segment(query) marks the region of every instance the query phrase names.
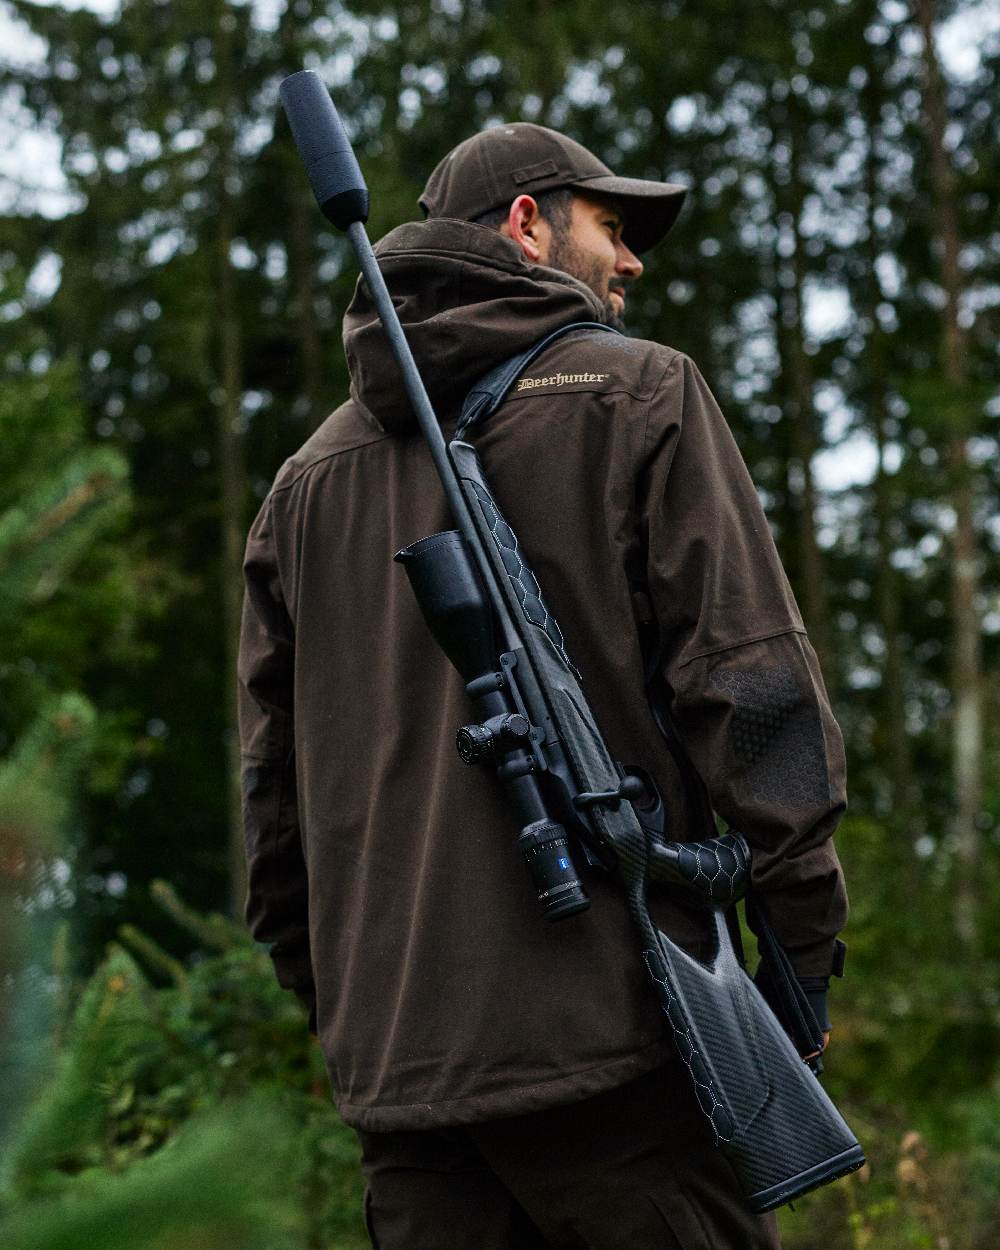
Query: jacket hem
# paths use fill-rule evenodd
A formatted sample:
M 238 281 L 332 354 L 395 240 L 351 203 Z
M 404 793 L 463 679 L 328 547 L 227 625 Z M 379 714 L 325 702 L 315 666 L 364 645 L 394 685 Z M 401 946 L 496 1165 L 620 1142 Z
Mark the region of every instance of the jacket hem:
M 443 1128 L 505 1118 L 579 1101 L 626 1083 L 658 1067 L 676 1053 L 669 1037 L 663 1036 L 639 1051 L 611 1062 L 529 1085 L 456 1099 L 395 1105 L 362 1105 L 341 1100 L 335 1090 L 334 1097 L 342 1120 L 353 1128 L 368 1131 L 387 1131 Z

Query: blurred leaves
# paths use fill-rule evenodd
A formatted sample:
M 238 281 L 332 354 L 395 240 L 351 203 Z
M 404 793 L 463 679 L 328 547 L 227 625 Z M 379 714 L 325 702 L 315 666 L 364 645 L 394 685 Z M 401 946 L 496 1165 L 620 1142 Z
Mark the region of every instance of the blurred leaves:
M 323 1060 L 297 1004 L 276 985 L 269 958 L 232 925 L 227 945 L 183 970 L 143 934 L 124 934 L 140 953 L 139 961 L 115 943 L 82 991 L 62 1043 L 8 1152 L 0 1201 L 0 1243 L 57 1250 L 99 1245 L 108 1250 L 150 1250 L 154 1247 L 235 1245 L 273 1250 L 286 1245 L 361 1246 L 358 1152 L 354 1136 L 339 1123 L 330 1101 Z M 220 935 L 227 924 L 221 917 L 201 917 L 184 908 L 186 920 Z M 173 982 L 156 989 L 143 967 L 158 976 L 172 969 Z M 171 894 L 171 908 L 185 907 Z
M 122 1175 L 93 1165 L 84 1171 L 56 1197 L 24 1205 L 0 1224 L 5 1244 L 24 1250 L 227 1250 L 301 1250 L 306 1219 L 287 1186 L 296 1127 L 288 1108 L 273 1096 L 254 1095 L 231 1105 L 217 1106 L 188 1121 L 158 1153 L 137 1162 Z

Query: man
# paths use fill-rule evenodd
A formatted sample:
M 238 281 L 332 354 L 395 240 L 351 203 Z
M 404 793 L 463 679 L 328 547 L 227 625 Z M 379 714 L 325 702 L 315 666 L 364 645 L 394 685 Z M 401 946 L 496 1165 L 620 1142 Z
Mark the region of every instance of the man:
M 453 523 L 365 285 L 360 282 L 343 324 L 352 395 L 281 470 L 248 538 L 240 679 L 249 893 L 246 917 L 256 938 L 270 944 L 278 980 L 308 1004 L 342 1117 L 360 1133 L 369 1185 L 365 1205 L 373 1244 L 385 1250 L 529 1250 L 533 1247 L 777 1247 L 776 1221 L 748 1215 L 725 1157 L 714 1146 L 647 982 L 622 896 L 606 875 L 587 873 L 590 911 L 550 927 L 541 916 L 516 845 L 517 825 L 493 775 L 461 766 L 453 736 L 471 713 L 460 679 L 431 638 L 393 552 Z M 563 337 L 530 367 L 476 439 L 490 483 L 557 617 L 613 756 L 658 778 L 676 836 L 699 828 L 676 767 L 648 709 L 636 606 L 649 605 L 660 635 L 659 675 L 676 725 L 718 812 L 753 844 L 755 890 L 825 1021 L 824 993 L 847 903 L 831 835 L 845 804 L 841 737 L 752 483 L 709 390 L 688 357 L 657 344 L 586 330 Z M 583 147 L 543 127 L 517 123 L 472 137 L 441 161 L 420 198 L 427 219 L 394 229 L 375 250 L 445 434 L 453 430 L 466 392 L 485 372 L 575 320 L 619 322 L 643 267 L 637 255 L 659 241 L 678 216 L 683 188 L 617 177 Z M 706 934 L 699 911 L 665 890 L 650 903 L 660 927 L 696 954 Z

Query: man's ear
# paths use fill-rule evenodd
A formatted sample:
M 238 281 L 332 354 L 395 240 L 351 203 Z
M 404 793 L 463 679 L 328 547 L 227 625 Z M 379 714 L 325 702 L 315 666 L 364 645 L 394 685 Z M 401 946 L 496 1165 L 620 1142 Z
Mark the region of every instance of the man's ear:
M 506 235 L 519 245 L 525 258 L 532 263 L 544 262 L 544 257 L 547 257 L 549 229 L 541 215 L 536 202 L 531 196 L 524 194 L 517 197 L 511 204 L 507 220 L 501 228 L 500 233 Z

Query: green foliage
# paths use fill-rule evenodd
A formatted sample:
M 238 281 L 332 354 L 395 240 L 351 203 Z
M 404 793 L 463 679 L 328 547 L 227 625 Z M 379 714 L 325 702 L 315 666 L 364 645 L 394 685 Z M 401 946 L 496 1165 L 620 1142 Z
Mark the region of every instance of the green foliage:
M 22 1206 L 0 1223 L 4 1244 L 24 1250 L 205 1250 L 300 1250 L 304 1243 L 305 1218 L 287 1186 L 297 1125 L 287 1105 L 274 1096 L 253 1095 L 239 1102 L 218 1106 L 188 1121 L 162 1150 L 119 1175 L 94 1167 L 82 1173 L 55 1198 Z
M 5 386 L 0 391 L 0 638 L 0 757 L 22 733 L 31 737 L 33 720 L 49 700 L 84 690 L 92 673 L 106 656 L 122 662 L 134 657 L 131 635 L 140 599 L 128 548 L 123 540 L 131 509 L 127 459 L 114 448 L 93 445 L 87 436 L 79 367 L 69 358 L 53 361 L 49 343 L 37 327 L 17 323 L 7 345 Z M 24 277 L 0 250 L 0 284 L 7 299 L 27 301 Z M 116 737 L 113 719 L 91 711 L 91 747 L 109 752 Z M 119 739 L 115 744 L 120 754 L 126 749 Z
M 1000 1082 L 995 1081 L 984 1093 L 959 1099 L 954 1108 L 955 1119 L 960 1128 L 961 1136 L 968 1145 L 967 1153 L 970 1177 L 979 1190 L 990 1197 L 995 1208 L 1000 1209 Z
M 830 996 L 833 1033 L 824 1082 L 863 1143 L 869 1163 L 862 1172 L 804 1198 L 781 1216 L 785 1250 L 939 1250 L 945 1243 L 955 1250 L 991 1250 L 1000 1218 L 998 1108 L 994 1074 L 1000 1052 L 1000 1030 L 996 1016 L 996 966 L 972 964 L 961 957 L 952 936 L 947 878 L 940 860 L 911 864 L 906 831 L 885 822 L 848 816 L 837 835 L 853 899 L 845 980 L 832 982 Z M 900 901 L 908 897 L 919 902 L 917 916 Z
M 964 1155 L 933 1148 L 919 1131 L 904 1128 L 896 1117 L 877 1123 L 866 1117 L 862 1109 L 845 1107 L 864 1141 L 869 1162 L 864 1169 L 829 1188 L 817 1191 L 796 1202 L 793 1210 L 784 1209 L 780 1219 L 784 1250 L 940 1250 L 945 1246 L 960 1250 L 990 1250 L 994 1243 L 998 1207 L 974 1177 L 970 1176 Z
M 84 692 L 102 658 L 126 659 L 137 602 L 128 553 L 121 544 L 129 515 L 128 464 L 119 451 L 89 444 L 78 369 L 70 359 L 54 361 L 42 330 L 17 319 L 5 343 L 6 380 L 0 394 L 0 898 L 0 1033 L 16 1055 L 32 1055 L 31 1037 L 45 1030 L 46 995 L 36 993 L 27 998 L 14 970 L 20 962 L 22 980 L 32 971 L 30 960 L 49 938 L 41 916 L 72 900 L 63 883 L 54 889 L 52 873 L 65 851 L 67 833 L 79 812 L 81 783 L 93 758 L 121 761 L 131 750 L 118 722 Z M 5 310 L 30 305 L 23 271 L 0 249 L 0 288 Z M 17 1108 L 19 1088 L 31 1077 L 17 1071 L 7 1080 L 1 1122 Z M 29 913 L 35 918 L 30 931 L 24 921 Z
M 128 1108 L 116 1083 L 118 1073 L 131 1071 L 158 1042 L 157 1022 L 151 1010 L 149 986 L 127 953 L 113 950 L 86 987 L 43 1098 L 28 1114 L 15 1154 L 14 1182 L 24 1192 L 40 1189 L 68 1175 L 105 1162 L 124 1163 L 116 1132 L 108 1143 L 104 1127 Z
M 0 760 L 0 826 L 19 830 L 22 837 L 28 837 L 36 849 L 55 850 L 54 835 L 63 828 L 69 812 L 71 786 L 89 757 L 96 715 L 91 704 L 78 694 L 69 693 L 53 698 L 40 710 L 7 757 Z
M 122 497 L 115 489 L 127 476 L 127 466 L 119 455 L 108 449 L 98 448 L 81 451 L 19 498 L 16 503 L 0 516 L 0 574 L 10 589 L 6 610 L 48 602 L 54 597 L 67 574 L 92 546 L 96 535 L 121 516 Z
M 157 989 L 132 955 L 115 943 L 82 992 L 61 1046 L 7 1157 L 5 1186 L 0 1197 L 0 1242 L 58 1250 L 87 1245 L 127 1250 L 232 1244 L 269 1250 L 282 1246 L 361 1247 L 358 1146 L 332 1110 L 323 1062 L 295 1000 L 276 985 L 269 959 L 241 930 L 218 917 L 198 918 L 162 886 L 160 893 L 175 916 L 212 932 L 216 951 L 182 970 L 144 934 L 128 935 L 156 972 L 173 969 L 173 982 Z M 94 1229 L 116 1230 L 97 1242 Z

